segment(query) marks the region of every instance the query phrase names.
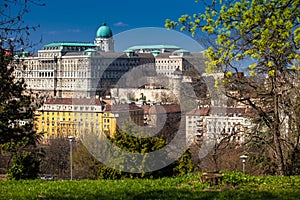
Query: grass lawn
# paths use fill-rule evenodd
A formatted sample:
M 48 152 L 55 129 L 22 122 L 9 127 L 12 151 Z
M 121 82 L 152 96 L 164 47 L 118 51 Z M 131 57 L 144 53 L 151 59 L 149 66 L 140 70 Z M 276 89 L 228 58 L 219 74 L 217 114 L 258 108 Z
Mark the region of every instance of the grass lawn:
M 153 180 L 139 180 L 137 179 L 133 180 L 129 179 L 123 180 L 99 180 L 63 181 L 24 180 L 20 181 L 0 181 L 0 199 L 48 199 L 137 199 L 223 199 L 282 199 L 300 199 L 300 177 L 258 177 L 253 181 L 246 180 L 247 177 L 241 177 L 241 181 L 237 184 L 233 179 L 232 184 L 228 183 L 212 188 L 207 183 L 203 184 L 199 181 L 199 175 L 188 175 L 183 177 L 173 178 L 165 178 Z

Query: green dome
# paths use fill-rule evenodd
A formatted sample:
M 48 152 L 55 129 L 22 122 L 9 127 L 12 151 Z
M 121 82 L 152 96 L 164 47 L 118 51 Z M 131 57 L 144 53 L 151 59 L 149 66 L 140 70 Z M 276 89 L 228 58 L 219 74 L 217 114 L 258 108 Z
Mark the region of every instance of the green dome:
M 103 25 L 98 28 L 96 35 L 97 38 L 108 38 L 112 37 L 112 32 L 110 28 L 104 23 Z

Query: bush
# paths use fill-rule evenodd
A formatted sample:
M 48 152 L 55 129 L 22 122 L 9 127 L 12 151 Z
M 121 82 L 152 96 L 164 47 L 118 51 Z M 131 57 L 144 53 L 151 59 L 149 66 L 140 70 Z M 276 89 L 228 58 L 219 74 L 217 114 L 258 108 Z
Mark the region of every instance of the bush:
M 7 170 L 7 175 L 8 179 L 18 180 L 23 179 L 33 179 L 37 178 L 39 172 L 40 160 L 40 159 L 35 156 L 32 152 L 18 152 L 13 155 L 11 167 Z
M 253 183 L 254 184 L 259 184 L 261 181 L 262 180 L 258 177 L 256 177 L 239 172 L 227 172 L 222 174 L 222 183 L 225 184 L 231 185 L 235 186 L 240 185 Z
M 139 153 L 143 155 L 143 161 L 140 163 L 144 164 L 151 160 L 153 165 L 166 166 L 156 171 L 147 171 L 140 173 L 136 173 L 124 172 L 104 165 L 100 166 L 98 172 L 99 178 L 104 179 L 113 179 L 136 178 L 157 178 L 174 176 L 178 176 L 192 172 L 196 169 L 191 159 L 191 153 L 188 149 L 178 160 L 167 166 L 165 165 L 163 157 L 154 157 L 150 154 L 148 155 L 144 153 L 152 152 L 161 149 L 167 144 L 164 138 L 156 136 L 152 137 L 144 138 L 135 137 L 130 134 L 134 131 L 131 125 L 132 124 L 128 124 L 122 128 L 124 130 L 117 131 L 113 138 L 110 138 L 113 143 L 121 149 L 131 152 L 135 153 Z M 131 171 L 138 171 L 141 169 L 139 168 L 150 167 L 146 165 L 140 166 L 139 162 L 129 157 L 125 157 L 119 151 L 119 155 L 113 155 L 120 160 L 114 162 L 115 166 L 119 169 L 125 168 L 124 167 L 125 160 L 132 164 L 136 163 L 135 168 Z M 138 135 L 138 131 L 134 133 Z

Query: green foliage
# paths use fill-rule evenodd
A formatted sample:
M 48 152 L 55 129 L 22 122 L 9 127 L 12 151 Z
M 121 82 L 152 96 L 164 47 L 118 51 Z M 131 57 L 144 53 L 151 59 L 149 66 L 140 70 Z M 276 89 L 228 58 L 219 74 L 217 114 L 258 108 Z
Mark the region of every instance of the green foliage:
M 30 146 L 31 150 L 41 136 L 36 133 L 34 123 L 34 113 L 36 108 L 39 107 L 38 94 L 34 94 L 30 91 L 26 89 L 26 85 L 23 80 L 17 80 L 14 76 L 15 67 L 18 62 L 14 54 L 17 49 L 28 47 L 32 47 L 32 43 L 29 39 L 30 31 L 35 30 L 38 26 L 31 26 L 24 23 L 23 16 L 28 13 L 30 4 L 43 6 L 39 0 L 27 1 L 14 0 L 12 1 L 6 1 L 0 4 L 1 15 L 0 24 L 1 33 L 0 38 L 0 122 L 0 149 L 6 153 L 13 156 L 13 164 L 9 170 L 8 170 L 10 177 L 17 179 L 24 178 L 33 178 L 36 176 L 35 169 L 39 163 L 28 153 L 24 152 Z M 25 64 L 22 69 L 26 69 Z
M 193 172 L 195 168 L 193 163 L 191 159 L 191 153 L 188 151 L 183 154 L 178 160 L 168 166 L 156 171 L 150 172 L 145 167 L 149 167 L 149 161 L 156 166 L 165 166 L 164 157 L 158 157 L 163 155 L 158 155 L 150 154 L 146 153 L 153 152 L 159 150 L 164 147 L 166 143 L 164 139 L 156 136 L 143 138 L 138 136 L 143 134 L 133 130 L 132 124 L 128 124 L 122 127 L 124 129 L 116 133 L 113 138 L 110 138 L 112 143 L 113 143 L 125 152 L 130 151 L 128 152 L 137 153 L 143 155 L 143 161 L 139 162 L 130 157 L 126 156 L 121 152 L 116 152 L 118 153 L 117 157 L 120 159 L 114 162 L 116 169 L 106 166 L 102 165 L 99 168 L 99 178 L 104 179 L 113 179 L 136 178 L 156 178 L 170 176 L 176 176 L 188 173 Z M 119 169 L 123 169 L 127 163 L 131 163 L 133 167 L 133 172 L 139 169 L 146 169 L 144 173 L 136 173 L 124 172 L 121 170 L 116 170 Z M 134 132 L 136 136 L 129 134 Z
M 40 160 L 34 153 L 30 152 L 18 152 L 13 155 L 12 162 L 12 166 L 8 169 L 7 174 L 8 178 L 11 179 L 15 180 L 26 179 L 36 179 L 38 175 L 39 172 Z
M 192 161 L 191 156 L 192 158 L 192 154 L 190 149 L 188 149 L 175 163 L 174 169 L 173 169 L 175 177 L 176 176 L 180 176 L 194 172 L 196 169 L 195 165 Z
M 239 172 L 227 172 L 222 174 L 222 182 L 223 184 L 227 184 L 235 186 L 245 184 L 258 184 L 262 183 L 262 182 L 261 178 L 257 177 L 256 177 Z
M 135 101 L 137 100 L 133 97 L 130 97 L 129 100 L 131 101 Z
M 13 156 L 12 165 L 8 170 L 9 177 L 14 179 L 31 178 L 36 178 L 39 163 L 32 157 L 30 152 L 22 152 L 30 147 L 33 148 L 40 137 L 35 131 L 34 122 L 34 114 L 36 106 L 36 99 L 30 91 L 26 92 L 26 86 L 23 80 L 18 81 L 14 79 L 14 64 L 12 60 L 12 55 L 11 53 L 12 49 L 6 51 L 0 46 L 0 124 L 0 148 L 5 152 Z
M 295 151 L 299 150 L 300 119 L 298 110 L 299 106 L 295 99 L 299 99 L 300 73 L 300 56 L 299 52 L 300 44 L 300 0 L 247 0 L 235 1 L 226 0 L 222 1 L 214 1 L 210 4 L 205 1 L 202 1 L 205 6 L 205 12 L 192 15 L 183 15 L 175 22 L 168 19 L 165 25 L 168 29 L 181 26 L 180 30 L 188 30 L 193 36 L 197 31 L 204 32 L 203 37 L 209 36 L 210 47 L 205 51 L 205 55 L 208 59 L 206 73 L 222 72 L 226 74 L 222 82 L 225 87 L 224 93 L 230 98 L 253 109 L 253 118 L 256 122 L 249 132 L 251 139 L 264 145 L 264 155 L 276 163 L 276 173 L 283 175 L 291 172 L 296 174 L 298 170 L 292 171 L 293 166 L 298 166 Z M 241 78 L 229 72 L 238 72 L 245 63 L 251 78 Z
M 16 81 L 13 76 L 14 68 L 11 55 L 7 54 L 7 51 L 0 47 L 0 90 L 0 148 L 6 151 L 15 151 L 16 149 L 25 147 L 29 145 L 35 144 L 39 137 L 34 130 L 34 105 L 35 99 L 30 93 L 26 94 L 25 93 L 26 86 L 23 81 Z
M 198 31 L 202 31 L 215 36 L 215 45 L 211 47 L 205 52 L 209 59 L 207 71 L 214 71 L 216 66 L 220 66 L 228 68 L 236 68 L 232 65 L 233 61 L 240 61 L 244 59 L 252 58 L 256 65 L 253 67 L 249 66 L 250 74 L 265 73 L 274 76 L 275 71 L 280 69 L 283 63 L 292 65 L 292 60 L 299 60 L 300 56 L 298 52 L 300 44 L 300 28 L 299 24 L 300 6 L 299 0 L 265 0 L 253 1 L 244 0 L 240 1 L 216 1 L 211 5 L 205 4 L 206 8 L 205 12 L 191 16 L 185 14 L 180 17 L 177 22 L 167 19 L 165 26 L 168 28 L 174 28 L 181 25 L 180 31 L 187 30 L 193 35 Z M 299 65 L 294 65 L 295 69 L 300 70 Z
M 146 96 L 144 96 L 139 99 L 142 100 L 146 101 Z
M 108 179 L 115 180 L 119 179 L 130 178 L 130 173 L 123 172 L 119 170 L 117 170 L 113 168 L 112 168 L 104 165 L 100 167 L 99 166 L 98 178 L 101 179 Z

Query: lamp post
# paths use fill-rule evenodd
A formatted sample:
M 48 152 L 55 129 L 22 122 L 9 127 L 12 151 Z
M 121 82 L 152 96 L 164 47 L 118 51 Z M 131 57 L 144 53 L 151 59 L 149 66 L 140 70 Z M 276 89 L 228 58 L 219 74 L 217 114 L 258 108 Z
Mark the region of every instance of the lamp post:
M 249 157 L 246 155 L 241 155 L 240 158 L 242 159 L 243 169 L 242 170 L 244 174 L 245 172 L 245 165 L 246 159 Z
M 70 147 L 70 180 L 72 180 L 72 141 L 76 138 L 73 136 L 68 136 Z

